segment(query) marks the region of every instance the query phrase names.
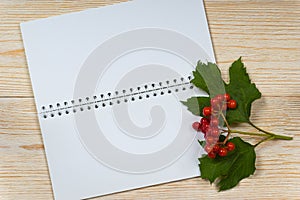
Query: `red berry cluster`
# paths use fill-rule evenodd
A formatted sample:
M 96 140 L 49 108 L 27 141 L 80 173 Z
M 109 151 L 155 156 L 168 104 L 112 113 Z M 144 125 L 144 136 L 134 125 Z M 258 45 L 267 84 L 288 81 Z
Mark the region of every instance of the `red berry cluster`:
M 211 106 L 207 107 L 204 107 L 202 111 L 204 116 L 200 121 L 201 122 L 194 122 L 192 126 L 196 131 L 200 131 L 204 134 L 206 142 L 205 149 L 205 150 L 210 158 L 215 158 L 217 154 L 220 156 L 226 156 L 228 151 L 230 151 L 234 149 L 235 148 L 233 143 L 229 142 L 228 142 L 225 147 L 224 145 L 222 146 L 218 145 L 219 141 L 220 132 L 219 127 L 219 121 L 220 113 L 221 113 L 227 109 L 234 109 L 237 107 L 237 103 L 235 100 L 231 99 L 230 95 L 226 93 L 225 95 L 220 94 L 211 99 L 210 104 L 211 102 Z
M 210 146 L 209 149 L 205 149 L 206 151 L 209 150 L 208 153 L 208 157 L 213 159 L 218 155 L 222 157 L 227 156 L 228 152 L 233 151 L 235 148 L 235 144 L 231 142 L 227 142 L 226 145 L 222 144 L 218 144 L 218 143 L 213 146 L 212 149 Z M 207 147 L 206 145 L 205 147 Z

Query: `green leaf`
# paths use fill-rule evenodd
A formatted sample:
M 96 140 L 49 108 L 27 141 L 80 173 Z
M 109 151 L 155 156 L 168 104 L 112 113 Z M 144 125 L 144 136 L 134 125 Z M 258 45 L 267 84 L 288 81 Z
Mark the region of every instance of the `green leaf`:
M 208 62 L 207 64 L 200 61 L 199 61 L 196 67 L 196 69 L 193 73 L 194 79 L 192 79 L 191 83 L 193 83 L 198 88 L 203 90 L 212 96 L 225 93 L 224 82 L 222 78 L 221 77 L 221 73 L 217 65 L 213 63 Z
M 244 141 L 240 137 L 236 137 L 228 141 L 233 142 L 236 146 L 235 150 L 231 152 L 225 157 L 220 157 L 218 156 L 214 159 L 210 159 L 207 155 L 199 159 L 200 163 L 199 166 L 201 174 L 201 178 L 209 180 L 211 183 L 216 182 L 217 186 L 220 191 L 226 190 L 232 188 L 238 184 L 241 180 L 255 173 L 255 165 L 256 155 L 254 150 L 254 146 Z
M 261 98 L 261 94 L 254 83 L 251 83 L 251 81 L 245 67 L 240 58 L 232 64 L 229 70 L 230 81 L 229 84 L 226 84 L 226 91 L 231 95 L 232 99 L 236 100 L 238 104 L 236 109 L 232 110 L 228 110 L 226 117 L 229 124 L 236 123 L 247 122 L 251 121 L 249 120 L 251 112 L 251 104 L 257 99 Z
M 225 91 L 231 95 L 232 99 L 236 100 L 238 105 L 236 109 L 231 110 L 227 110 L 226 117 L 229 124 L 245 122 L 249 124 L 251 112 L 251 106 L 253 102 L 257 99 L 261 98 L 261 94 L 254 83 L 252 83 L 244 65 L 242 62 L 241 58 L 240 58 L 233 63 L 229 70 L 230 83 L 226 84 L 221 77 L 221 73 L 217 65 L 209 62 L 206 64 L 199 61 L 195 71 L 193 71 L 194 78 L 191 82 L 197 87 L 205 91 L 212 97 L 218 94 L 224 94 Z M 198 105 L 197 107 L 194 99 L 191 105 L 190 102 L 188 107 L 194 114 L 202 116 Z
M 187 109 L 195 115 L 199 116 L 203 116 L 202 109 L 203 111 L 203 108 L 210 105 L 210 98 L 208 97 L 194 97 L 187 99 L 187 101 L 182 101 L 180 102 L 189 108 Z
M 206 141 L 204 140 L 202 141 L 198 140 L 198 142 L 202 148 L 204 148 L 206 144 Z
M 206 84 L 204 80 L 198 71 L 197 70 L 192 72 L 194 77 L 191 81 L 191 83 L 193 83 L 197 88 L 198 86 L 198 88 L 203 90 L 209 94 L 209 91 Z

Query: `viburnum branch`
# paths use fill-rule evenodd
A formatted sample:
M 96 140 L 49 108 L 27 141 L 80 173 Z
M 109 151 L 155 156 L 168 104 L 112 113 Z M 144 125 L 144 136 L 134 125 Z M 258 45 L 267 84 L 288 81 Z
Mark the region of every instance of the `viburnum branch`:
M 220 191 L 231 189 L 237 185 L 241 180 L 254 174 L 256 167 L 255 168 L 256 158 L 255 147 L 266 141 L 279 139 L 282 140 L 292 140 L 293 138 L 289 136 L 279 135 L 262 129 L 253 124 L 250 120 L 251 106 L 254 101 L 261 98 L 261 94 L 256 86 L 251 80 L 241 59 L 234 61 L 229 69 L 229 82 L 227 83 L 222 79 L 221 72 L 217 65 L 209 62 L 207 63 L 198 62 L 196 69 L 193 73 L 194 78 L 190 82 L 200 89 L 206 91 L 210 97 L 191 97 L 186 102 L 182 102 L 193 114 L 202 117 L 199 121 L 193 122 L 192 127 L 198 132 L 203 132 L 205 141 L 199 142 L 207 153 L 199 159 L 199 166 L 202 179 L 207 179 L 211 183 L 215 182 Z M 262 137 L 260 141 L 254 145 L 251 144 L 238 137 L 229 138 L 232 133 L 237 134 Z M 256 129 L 259 132 L 249 132 L 231 129 L 230 124 L 247 123 Z M 225 124 L 227 128 L 220 128 Z M 223 112 L 227 109 L 226 116 Z M 222 116 L 222 124 L 220 122 Z

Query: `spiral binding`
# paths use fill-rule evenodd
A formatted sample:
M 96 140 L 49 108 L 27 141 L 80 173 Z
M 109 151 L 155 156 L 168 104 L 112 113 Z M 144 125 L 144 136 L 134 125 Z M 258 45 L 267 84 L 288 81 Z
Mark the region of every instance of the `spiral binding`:
M 117 104 L 132 102 L 139 100 L 148 99 L 151 97 L 155 97 L 169 94 L 176 93 L 189 89 L 193 89 L 193 86 L 190 82 L 192 76 L 188 76 L 187 79 L 182 77 L 178 79 L 168 80 L 161 82 L 147 84 L 133 88 L 126 89 L 119 91 L 109 92 L 96 95 L 90 97 L 80 98 L 49 105 L 48 106 L 44 105 L 41 108 L 42 111 L 39 114 L 45 119 L 53 118 L 57 116 L 67 115 L 72 114 L 79 112 L 88 111 L 93 109 L 97 110 L 98 109 L 103 108 Z

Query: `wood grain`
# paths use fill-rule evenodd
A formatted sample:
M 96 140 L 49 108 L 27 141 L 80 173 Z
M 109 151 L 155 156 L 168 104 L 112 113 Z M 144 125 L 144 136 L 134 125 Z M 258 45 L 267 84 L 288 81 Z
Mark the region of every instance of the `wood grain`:
M 277 141 L 268 147 L 268 143 L 260 146 L 257 152 L 257 170 L 254 176 L 241 182 L 240 186 L 230 191 L 219 193 L 207 182 L 197 178 L 105 196 L 97 199 L 218 199 L 222 197 L 240 199 L 300 199 L 300 148 L 299 144 L 300 128 L 300 48 L 300 1 L 216 1 L 206 0 L 205 4 L 217 60 L 226 79 L 227 75 L 227 68 L 232 61 L 242 55 L 252 79 L 263 94 L 263 98 L 254 104 L 253 121 L 262 127 L 271 131 L 294 136 L 294 141 Z M 83 0 L 79 1 L 61 0 L 54 1 L 46 0 L 0 0 L 0 7 L 0 199 L 6 200 L 23 199 L 53 199 L 41 135 L 35 110 L 33 95 L 18 23 L 25 21 L 72 12 L 119 2 L 115 0 Z M 246 130 L 253 130 L 249 127 L 242 126 Z

